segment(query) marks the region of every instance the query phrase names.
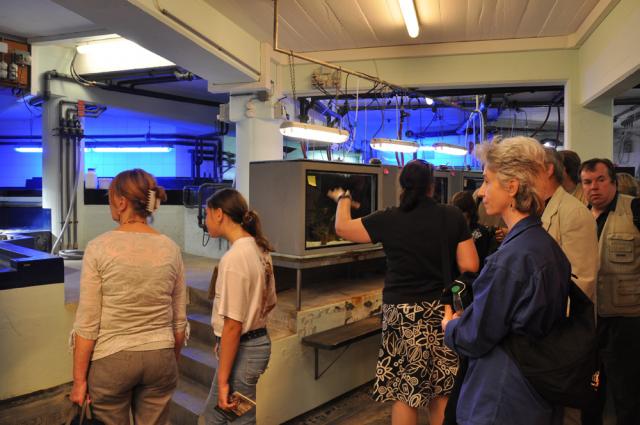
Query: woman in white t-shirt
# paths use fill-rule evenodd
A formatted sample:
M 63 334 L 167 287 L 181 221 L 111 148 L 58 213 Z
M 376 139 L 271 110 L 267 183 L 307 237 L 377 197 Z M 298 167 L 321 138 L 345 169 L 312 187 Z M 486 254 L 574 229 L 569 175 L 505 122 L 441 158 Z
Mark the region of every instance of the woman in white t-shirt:
M 228 419 L 221 410 L 232 410 L 237 404 L 237 400 L 230 395 L 235 391 L 255 400 L 257 380 L 266 368 L 270 357 L 271 343 L 266 328 L 268 314 L 276 304 L 275 284 L 271 257 L 269 253 L 272 249 L 267 239 L 263 236 L 259 219 L 255 211 L 249 209 L 246 201 L 240 193 L 232 189 L 223 189 L 218 191 L 207 200 L 206 226 L 210 236 L 224 238 L 231 244 L 231 248 L 222 258 L 218 266 L 212 315 L 212 324 L 217 343 L 215 348 L 219 361 L 204 412 L 206 425 L 227 424 Z M 256 413 L 254 408 L 234 421 L 234 425 L 255 423 Z

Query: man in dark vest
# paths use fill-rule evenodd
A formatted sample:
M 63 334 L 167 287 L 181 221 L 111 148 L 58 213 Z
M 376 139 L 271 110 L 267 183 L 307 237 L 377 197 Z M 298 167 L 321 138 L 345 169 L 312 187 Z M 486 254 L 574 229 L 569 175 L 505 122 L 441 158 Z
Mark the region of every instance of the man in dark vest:
M 599 243 L 599 256 L 600 266 L 596 291 L 598 316 L 598 327 L 602 345 L 602 357 L 607 386 L 611 387 L 618 425 L 637 424 L 640 419 L 640 337 L 640 199 L 618 193 L 614 166 L 610 160 L 596 158 L 584 162 L 580 169 L 581 182 L 592 213 L 596 220 Z

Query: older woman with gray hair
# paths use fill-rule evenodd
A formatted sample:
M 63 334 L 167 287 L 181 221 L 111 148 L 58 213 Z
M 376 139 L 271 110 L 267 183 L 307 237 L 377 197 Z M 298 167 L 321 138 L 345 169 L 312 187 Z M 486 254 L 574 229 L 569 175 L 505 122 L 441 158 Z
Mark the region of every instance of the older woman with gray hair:
M 545 336 L 566 311 L 570 277 L 570 266 L 568 260 L 552 237 L 542 228 L 540 218 L 544 205 L 536 186 L 544 170 L 545 152 L 537 140 L 524 137 L 516 137 L 482 145 L 479 150 L 479 157 L 485 165 L 484 182 L 480 190 L 486 210 L 490 215 L 500 215 L 510 230 L 499 250 L 487 258 L 485 266 L 473 285 L 474 301 L 461 315 L 457 313 L 451 321 L 443 320 L 446 344 L 460 354 L 469 358 L 469 367 L 462 386 L 456 411 L 458 425 L 496 425 L 517 423 L 521 425 L 546 425 L 562 422 L 562 412 L 548 403 L 533 389 L 502 345 L 503 340 L 512 333 L 537 337 Z

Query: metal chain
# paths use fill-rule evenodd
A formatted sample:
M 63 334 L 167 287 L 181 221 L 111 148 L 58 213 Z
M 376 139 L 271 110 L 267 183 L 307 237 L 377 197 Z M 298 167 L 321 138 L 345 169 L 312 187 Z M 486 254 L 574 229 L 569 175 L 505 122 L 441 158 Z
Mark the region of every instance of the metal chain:
M 295 80 L 296 78 L 295 74 L 294 57 L 291 53 L 288 57 L 289 62 L 290 78 L 293 100 L 293 107 L 294 119 L 298 118 L 297 117 L 296 111 L 297 103 L 296 88 L 296 84 Z

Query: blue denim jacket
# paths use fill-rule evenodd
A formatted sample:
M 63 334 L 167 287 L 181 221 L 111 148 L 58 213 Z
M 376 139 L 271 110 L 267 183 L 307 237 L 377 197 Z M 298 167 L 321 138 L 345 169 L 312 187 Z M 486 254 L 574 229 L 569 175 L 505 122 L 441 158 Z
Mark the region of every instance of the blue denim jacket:
M 513 227 L 497 252 L 487 258 L 485 266 L 473 285 L 474 301 L 464 312 L 461 318 L 450 321 L 445 331 L 445 343 L 460 354 L 469 357 L 469 367 L 462 386 L 457 408 L 457 420 L 460 425 L 508 424 L 529 425 L 547 425 L 552 423 L 553 408 L 534 391 L 513 361 L 500 345 L 502 340 L 511 332 L 536 336 L 543 336 L 549 331 L 555 322 L 565 314 L 569 289 L 570 264 L 559 246 L 543 229 L 538 217 L 526 217 Z

